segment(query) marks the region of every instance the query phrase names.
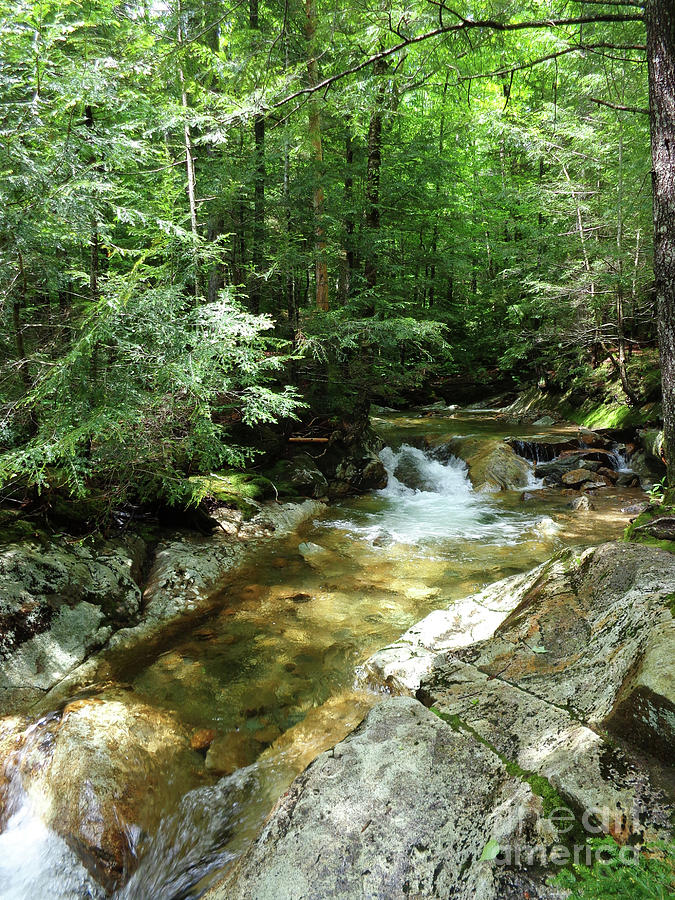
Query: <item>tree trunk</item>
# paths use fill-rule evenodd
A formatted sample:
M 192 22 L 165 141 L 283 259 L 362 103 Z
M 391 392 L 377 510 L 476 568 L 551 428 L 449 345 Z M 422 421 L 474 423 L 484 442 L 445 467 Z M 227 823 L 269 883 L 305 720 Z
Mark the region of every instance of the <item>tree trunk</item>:
M 323 157 L 320 106 L 313 93 L 309 102 L 309 136 L 315 168 L 314 179 L 313 202 L 315 225 L 315 258 L 316 304 L 319 309 L 329 310 L 327 262 L 325 258 L 326 242 L 323 220 L 324 210 L 324 193 L 322 181 Z M 305 7 L 306 16 L 305 25 L 305 35 L 307 43 L 307 67 L 309 87 L 313 87 L 319 83 L 318 65 L 315 52 L 315 40 L 317 23 L 316 0 L 306 0 Z
M 654 270 L 663 397 L 664 440 L 670 503 L 675 497 L 675 7 L 672 0 L 647 0 L 645 7 L 649 85 L 654 227 Z
M 208 215 L 206 229 L 206 237 L 208 244 L 217 251 L 212 255 L 206 279 L 206 296 L 209 303 L 215 302 L 225 283 L 225 270 L 222 247 L 218 246 L 218 242 L 225 228 L 225 222 L 222 207 L 218 209 L 219 199 L 215 208 L 211 207 Z M 215 53 L 220 49 L 220 30 L 218 22 L 222 14 L 220 0 L 202 0 L 201 11 L 201 26 L 203 34 L 200 40 L 208 48 Z M 212 146 L 206 145 L 204 152 L 209 161 L 209 167 L 215 162 L 217 153 Z
M 255 154 L 253 230 L 251 248 L 252 266 L 251 281 L 249 295 L 252 311 L 256 313 L 260 312 L 264 240 L 265 193 L 265 155 L 264 151 L 265 135 L 265 120 L 263 114 L 256 114 L 253 118 L 253 123 Z M 250 0 L 249 9 L 249 25 L 252 31 L 258 31 L 260 27 L 259 20 L 259 5 L 258 0 Z
M 184 120 L 183 128 L 184 146 L 186 157 L 187 191 L 190 215 L 191 231 L 194 245 L 193 249 L 194 283 L 195 299 L 199 301 L 202 293 L 200 282 L 198 240 L 199 242 L 196 199 L 196 180 L 190 126 L 187 118 L 189 109 L 184 74 L 180 60 L 178 66 L 178 71 Z M 183 34 L 181 20 L 182 12 L 180 2 L 178 9 L 179 21 L 177 31 L 177 41 L 180 46 L 183 42 Z
M 354 238 L 355 227 L 353 203 L 353 145 L 350 122 L 348 122 L 345 138 L 345 167 L 346 165 L 344 184 L 345 208 L 345 231 L 346 235 L 345 244 L 346 267 L 345 301 L 349 296 L 352 289 L 352 280 L 356 265 Z
M 27 282 L 22 253 L 19 252 L 19 271 L 18 275 L 19 289 L 18 297 L 14 300 L 12 310 L 13 326 L 17 352 L 19 363 L 19 370 L 22 382 L 27 390 L 31 388 L 31 379 L 27 361 L 21 316 L 21 308 L 26 306 L 27 288 Z
M 218 253 L 219 258 L 211 263 L 208 273 L 207 294 L 207 302 L 212 303 L 217 300 L 219 291 L 224 287 L 224 279 L 223 266 L 220 260 L 220 249 Z M 212 245 L 216 244 L 224 229 L 224 218 L 221 212 L 214 212 L 209 215 L 207 227 L 207 241 Z
M 373 66 L 373 76 L 379 79 L 376 95 L 375 106 L 370 118 L 367 149 L 368 151 L 366 181 L 366 212 L 365 216 L 366 232 L 365 268 L 364 273 L 367 287 L 372 289 L 376 286 L 378 277 L 378 260 L 377 245 L 379 240 L 380 220 L 380 184 L 382 129 L 386 83 L 382 77 L 387 67 L 385 60 L 378 60 Z

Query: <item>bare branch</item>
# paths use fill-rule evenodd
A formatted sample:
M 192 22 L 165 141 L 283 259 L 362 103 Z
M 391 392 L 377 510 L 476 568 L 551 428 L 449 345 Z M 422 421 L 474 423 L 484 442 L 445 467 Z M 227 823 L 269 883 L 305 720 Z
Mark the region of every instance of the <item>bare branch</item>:
M 597 98 L 589 97 L 590 101 L 599 105 L 604 106 L 617 111 L 625 111 L 645 115 L 649 115 L 649 109 L 647 108 L 628 106 L 618 104 Z

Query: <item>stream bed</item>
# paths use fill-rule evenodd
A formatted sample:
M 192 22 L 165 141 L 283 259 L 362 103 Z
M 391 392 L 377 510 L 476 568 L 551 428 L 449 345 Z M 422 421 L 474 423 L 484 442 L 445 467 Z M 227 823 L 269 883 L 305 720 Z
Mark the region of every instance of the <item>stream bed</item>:
M 387 445 L 380 455 L 390 476 L 385 490 L 333 504 L 289 537 L 276 539 L 258 550 L 230 581 L 209 619 L 190 624 L 157 653 L 139 653 L 128 671 L 124 690 L 144 703 L 177 717 L 191 732 L 207 734 L 201 784 L 186 792 L 183 780 L 168 773 L 158 803 L 157 828 L 132 834 L 137 861 L 126 883 L 111 894 L 120 900 L 197 898 L 250 843 L 272 806 L 297 774 L 321 751 L 331 746 L 357 724 L 379 697 L 357 686 L 358 665 L 430 612 L 497 580 L 532 568 L 565 546 L 583 547 L 620 537 L 632 514 L 622 510 L 645 497 L 640 488 L 605 488 L 594 497 L 595 510 L 573 511 L 560 488 L 542 488 L 533 475 L 526 502 L 522 491 L 474 492 L 464 463 L 452 457 L 445 460 L 424 449 L 424 439 L 463 435 L 504 437 L 515 431 L 496 414 L 483 409 L 382 415 L 373 423 Z M 64 842 L 41 824 L 38 816 L 19 802 L 0 836 L 0 895 L 7 900 L 23 900 L 37 893 L 60 900 L 111 896 L 90 876 Z M 567 431 L 517 426 L 518 436 Z

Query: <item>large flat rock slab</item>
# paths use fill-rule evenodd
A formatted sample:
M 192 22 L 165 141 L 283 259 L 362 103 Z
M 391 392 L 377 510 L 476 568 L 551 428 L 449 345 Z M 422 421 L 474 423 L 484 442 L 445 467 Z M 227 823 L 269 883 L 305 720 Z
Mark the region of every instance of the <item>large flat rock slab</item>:
M 403 697 L 388 699 L 373 709 L 359 729 L 318 759 L 293 784 L 276 807 L 253 847 L 231 870 L 226 880 L 208 894 L 209 900 L 325 900 L 329 898 L 394 900 L 412 897 L 466 900 L 497 900 L 508 896 L 559 897 L 530 873 L 480 859 L 489 838 L 504 845 L 546 848 L 556 840 L 555 830 L 541 814 L 541 799 L 533 794 L 528 783 L 510 775 L 498 756 L 470 736 L 457 731 L 414 700 Z

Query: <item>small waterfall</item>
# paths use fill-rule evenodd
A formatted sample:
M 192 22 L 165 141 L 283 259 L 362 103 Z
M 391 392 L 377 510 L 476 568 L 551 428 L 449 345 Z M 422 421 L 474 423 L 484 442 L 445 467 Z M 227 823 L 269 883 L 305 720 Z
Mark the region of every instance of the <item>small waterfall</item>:
M 372 508 L 353 513 L 348 521 L 332 523 L 358 538 L 372 540 L 392 540 L 398 543 L 430 548 L 449 540 L 480 541 L 491 543 L 517 543 L 531 525 L 531 518 L 522 513 L 500 507 L 493 496 L 475 492 L 468 477 L 466 463 L 454 457 L 443 460 L 436 459 L 430 453 L 403 443 L 397 450 L 387 446 L 379 453 L 389 476 L 387 487 L 373 496 Z M 540 484 L 533 479 L 532 488 Z
M 9 755 L 3 772 L 6 782 L 3 788 L 6 820 L 0 836 L 0 895 L 3 900 L 26 900 L 44 898 L 52 900 L 102 900 L 106 897 L 104 890 L 91 876 L 78 857 L 63 839 L 45 825 L 23 788 L 21 776 L 21 764 L 26 755 L 39 747 L 41 752 L 49 753 L 49 727 L 55 715 L 44 718 L 28 727 L 17 742 L 17 749 Z
M 632 473 L 632 469 L 626 455 L 625 448 L 616 445 L 608 452 L 610 452 L 613 464 L 612 467 L 621 473 Z
M 552 461 L 557 457 L 559 450 L 554 443 L 535 442 L 518 439 L 508 441 L 510 445 L 516 454 L 537 464 Z
M 140 863 L 125 885 L 112 895 L 111 900 L 196 900 L 218 877 L 223 868 L 240 854 L 247 842 L 227 845 L 237 834 L 255 835 L 274 802 L 287 788 L 297 773 L 292 767 L 285 766 L 283 757 L 262 759 L 221 779 L 214 785 L 197 788 L 184 795 L 176 811 L 164 819 L 155 835 L 146 839 L 139 847 Z

